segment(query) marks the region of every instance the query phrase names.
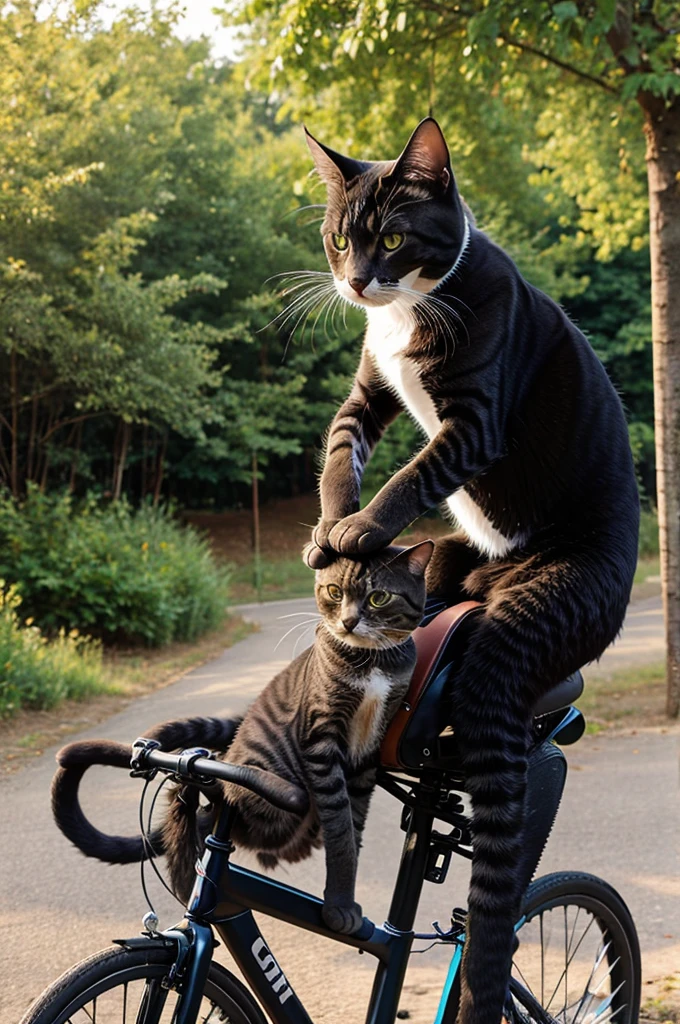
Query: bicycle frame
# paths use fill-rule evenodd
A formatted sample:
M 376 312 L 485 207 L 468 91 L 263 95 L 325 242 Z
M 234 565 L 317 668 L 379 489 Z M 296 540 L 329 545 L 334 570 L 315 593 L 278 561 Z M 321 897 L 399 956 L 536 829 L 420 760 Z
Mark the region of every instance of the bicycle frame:
M 187 976 L 182 985 L 184 995 L 178 1008 L 175 1024 L 194 1024 L 196 1009 L 192 993 L 201 993 L 212 952 L 211 926 L 215 928 L 274 1024 L 312 1024 L 311 1019 L 269 949 L 253 917 L 252 911 L 258 911 L 370 954 L 378 961 L 365 1024 L 391 1024 L 395 1017 L 414 936 L 413 925 L 429 858 L 434 818 L 434 801 L 438 788 L 429 790 L 430 800 L 421 799 L 423 805 L 413 809 L 387 920 L 382 928 L 365 921 L 365 935 L 343 935 L 328 929 L 322 918 L 323 901 L 315 896 L 231 863 L 230 856 L 233 848 L 229 840 L 231 808 L 223 808 L 213 833 L 208 839 L 206 853 L 197 868 L 197 877 L 184 922 L 166 935 L 173 938 L 181 930 L 190 933 L 193 951 Z
M 257 911 L 372 955 L 378 960 L 365 1024 L 393 1024 L 413 941 L 417 938 L 436 938 L 451 944 L 453 953 L 435 1024 L 442 1024 L 449 996 L 461 963 L 464 940 L 463 924 L 442 935 L 416 936 L 413 927 L 424 880 L 444 881 L 438 873 L 436 854 L 446 849 L 470 857 L 465 837 L 444 836 L 433 829 L 435 819 L 442 819 L 442 796 L 460 789 L 460 777 L 435 769 L 406 784 L 417 787 L 417 800 L 398 784 L 405 781 L 386 774 L 381 784 L 408 807 L 402 855 L 386 922 L 381 928 L 366 920 L 358 935 L 343 935 L 328 929 L 322 918 L 323 900 L 306 892 L 231 863 L 230 858 L 234 848 L 230 840 L 233 808 L 223 805 L 212 834 L 206 839 L 206 852 L 196 868 L 196 880 L 183 923 L 159 936 L 129 941 L 131 946 L 163 938 L 178 943 L 178 956 L 173 975 L 180 979 L 180 999 L 172 1024 L 195 1024 L 213 949 L 214 927 L 274 1024 L 312 1024 L 311 1019 L 262 936 L 252 912 Z M 529 843 L 531 863 L 525 865 L 527 885 L 533 874 L 559 805 L 566 772 L 565 757 L 558 748 L 544 741 L 535 750 L 534 769 L 529 771 L 528 804 L 533 810 L 534 841 Z M 153 1024 L 153 1014 L 143 1019 Z

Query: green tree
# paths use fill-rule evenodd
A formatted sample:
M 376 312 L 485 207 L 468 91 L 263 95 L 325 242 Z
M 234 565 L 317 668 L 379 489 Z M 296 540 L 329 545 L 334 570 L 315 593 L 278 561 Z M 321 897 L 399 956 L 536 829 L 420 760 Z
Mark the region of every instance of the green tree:
M 343 81 L 349 118 L 359 112 L 358 132 L 374 123 L 383 103 L 404 111 L 436 101 L 464 115 L 460 128 L 478 143 L 488 136 L 490 125 L 483 120 L 492 97 L 518 112 L 531 112 L 538 133 L 544 132 L 545 179 L 560 179 L 577 204 L 581 229 L 607 251 L 633 237 L 640 245 L 645 204 L 640 155 L 644 139 L 649 200 L 658 499 L 667 644 L 668 714 L 677 717 L 680 708 L 680 187 L 680 10 L 674 0 L 539 0 L 519 4 L 513 0 L 475 0 L 457 5 L 444 0 L 351 0 L 342 6 L 294 0 L 281 7 L 270 0 L 248 0 L 235 5 L 237 19 L 249 24 L 251 39 L 268 38 L 268 46 L 252 53 L 252 66 L 273 76 L 275 87 L 290 109 L 299 109 L 333 79 Z M 477 108 L 460 103 L 460 94 L 476 88 Z M 418 101 L 402 103 L 410 88 Z M 606 240 L 611 226 L 617 224 L 616 238 Z M 532 131 L 526 135 L 536 145 L 537 135 Z

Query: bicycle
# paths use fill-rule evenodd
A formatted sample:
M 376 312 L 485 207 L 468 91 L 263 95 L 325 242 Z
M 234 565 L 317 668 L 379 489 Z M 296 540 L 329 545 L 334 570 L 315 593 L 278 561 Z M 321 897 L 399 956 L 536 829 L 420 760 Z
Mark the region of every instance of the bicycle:
M 432 933 L 414 933 L 413 926 L 423 884 L 444 882 L 452 854 L 471 857 L 472 841 L 465 805 L 465 781 L 455 747 L 455 734 L 445 721 L 445 693 L 465 646 L 466 629 L 479 609 L 470 601 L 436 615 L 418 631 L 418 664 L 407 696 L 389 728 L 382 749 L 378 784 L 403 805 L 401 826 L 406 835 L 388 917 L 382 928 L 365 918 L 359 933 L 347 936 L 329 930 L 322 920 L 320 898 L 232 863 L 231 808 L 223 805 L 196 871 L 196 882 L 181 923 L 160 933 L 155 914 L 144 915 L 145 932 L 88 957 L 51 985 L 28 1011 L 20 1024 L 128 1024 L 191 1024 L 219 1019 L 234 1024 L 267 1024 L 263 1009 L 274 1024 L 313 1024 L 264 939 L 251 913 L 257 911 L 373 955 L 378 961 L 365 1024 L 393 1024 L 413 941 L 423 939 L 451 945 L 452 957 L 434 1024 L 454 1024 L 458 1008 L 460 967 L 465 939 L 465 910 L 454 909 L 448 930 L 434 923 Z M 621 897 L 603 880 L 582 872 L 559 872 L 531 881 L 554 821 L 566 779 L 566 760 L 559 746 L 578 741 L 586 726 L 582 715 L 573 705 L 584 685 L 579 672 L 553 688 L 535 709 L 526 799 L 529 819 L 523 873 L 526 886 L 505 1010 L 507 1024 L 637 1024 L 641 985 L 640 952 L 633 919 Z M 157 742 L 139 738 L 133 746 L 132 774 L 150 781 L 158 774 L 209 791 L 217 780 L 230 781 L 256 792 L 278 807 L 303 815 L 308 807 L 307 793 L 266 771 L 219 762 L 208 750 L 196 749 L 173 754 L 159 750 Z M 252 991 L 212 958 L 214 930 L 231 953 Z M 451 827 L 448 833 L 435 828 L 435 821 Z

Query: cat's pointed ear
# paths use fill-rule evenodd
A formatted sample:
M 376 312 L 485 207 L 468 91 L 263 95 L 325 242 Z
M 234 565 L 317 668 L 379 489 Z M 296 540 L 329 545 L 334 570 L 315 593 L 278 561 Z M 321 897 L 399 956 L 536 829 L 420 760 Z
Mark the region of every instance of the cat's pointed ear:
M 425 181 L 434 184 L 441 184 L 446 190 L 452 180 L 449 152 L 441 128 L 433 118 L 427 117 L 417 126 L 390 174 L 391 180 Z
M 321 179 L 328 185 L 333 185 L 343 187 L 348 182 L 355 178 L 365 170 L 367 165 L 338 153 L 332 150 L 316 140 L 303 125 L 307 143 L 314 161 L 316 169 Z
M 435 545 L 434 541 L 428 539 L 401 551 L 395 560 L 402 561 L 406 563 L 410 572 L 414 575 L 423 577 L 434 550 Z

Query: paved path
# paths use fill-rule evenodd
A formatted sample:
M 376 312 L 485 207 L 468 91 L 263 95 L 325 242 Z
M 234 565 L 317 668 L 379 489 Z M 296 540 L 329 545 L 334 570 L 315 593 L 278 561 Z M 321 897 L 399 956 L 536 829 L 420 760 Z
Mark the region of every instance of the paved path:
M 680 888 L 678 864 L 678 736 L 657 731 L 631 736 L 587 737 L 567 752 L 571 770 L 562 809 L 542 864 L 542 871 L 576 867 L 606 876 L 623 894 L 636 918 L 644 951 L 645 977 L 660 978 L 680 965 Z M 137 867 L 110 867 L 85 859 L 60 836 L 50 818 L 48 793 L 54 762 L 54 749 L 0 784 L 2 855 L 0 859 L 0 963 L 2 1020 L 11 1024 L 48 982 L 72 963 L 115 937 L 136 934 L 143 909 Z M 159 719 L 194 714 L 228 715 L 242 710 L 267 680 L 291 658 L 300 626 L 276 648 L 276 643 L 290 626 L 309 620 L 310 600 L 243 609 L 262 630 L 171 686 L 146 696 L 88 733 L 128 741 Z M 267 919 L 263 931 L 316 1023 L 361 1022 L 372 976 L 370 959 Z M 399 811 L 391 798 L 379 790 L 374 801 L 361 863 L 358 894 L 368 915 L 383 921 L 400 851 Z M 124 773 L 93 769 L 83 783 L 85 808 L 100 825 L 112 831 L 135 833 L 139 784 Z M 419 1024 L 432 1020 L 437 985 L 441 989 L 446 965 L 444 951 L 436 949 L 426 958 L 414 957 L 401 1004 Z M 424 928 L 437 918 L 445 922 L 450 908 L 465 902 L 467 864 L 454 864 L 444 886 L 425 885 L 418 925 Z M 619 668 L 619 659 L 655 650 L 654 603 L 647 602 L 632 610 L 621 641 L 601 664 Z M 320 858 L 281 872 L 282 878 L 320 893 L 323 886 L 323 863 Z M 169 926 L 180 912 L 161 891 L 157 901 L 163 926 Z
M 665 657 L 664 623 L 661 596 L 655 596 L 635 603 L 629 609 L 621 636 L 605 653 L 600 662 L 589 671 L 612 671 L 650 662 L 661 662 Z

